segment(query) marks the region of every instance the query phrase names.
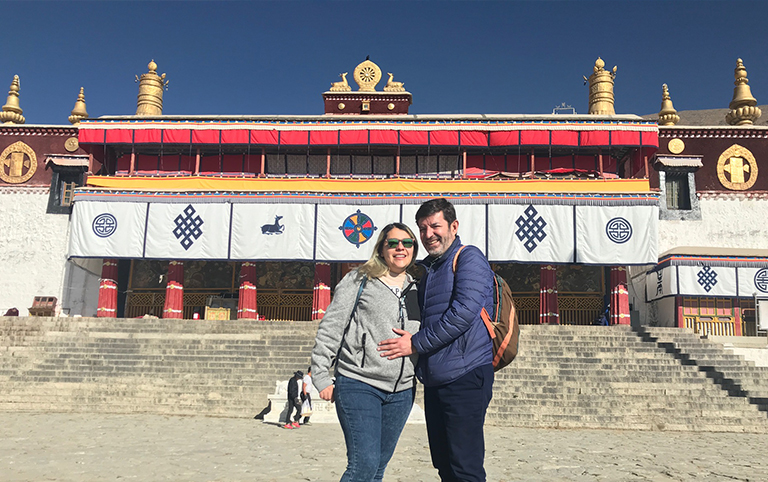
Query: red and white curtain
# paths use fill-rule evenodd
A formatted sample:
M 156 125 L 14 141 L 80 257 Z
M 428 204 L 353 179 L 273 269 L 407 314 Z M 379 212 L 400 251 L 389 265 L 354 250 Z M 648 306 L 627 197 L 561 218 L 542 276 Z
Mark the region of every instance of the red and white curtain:
M 104 259 L 102 267 L 102 273 L 100 281 L 99 289 L 97 313 L 97 317 L 116 317 L 117 297 L 117 283 L 118 265 L 117 260 L 111 259 Z
M 163 311 L 163 318 L 183 318 L 183 297 L 184 265 L 183 261 L 169 261 L 168 270 L 165 303 Z
M 239 279 L 239 295 L 237 319 L 258 319 L 257 306 L 256 267 L 254 263 L 244 261 L 241 265 Z

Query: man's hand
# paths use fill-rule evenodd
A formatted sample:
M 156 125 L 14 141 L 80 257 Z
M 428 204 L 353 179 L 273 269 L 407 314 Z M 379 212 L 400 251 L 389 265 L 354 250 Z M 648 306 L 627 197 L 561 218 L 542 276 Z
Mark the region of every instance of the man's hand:
M 334 385 L 331 385 L 319 392 L 319 395 L 322 399 L 333 403 L 335 401 L 334 396 Z
M 382 341 L 378 345 L 377 351 L 381 352 L 380 357 L 386 357 L 390 360 L 411 355 L 414 351 L 411 340 L 412 334 L 407 331 L 395 328 L 393 330 L 394 334 L 401 335 L 397 338 L 393 338 Z

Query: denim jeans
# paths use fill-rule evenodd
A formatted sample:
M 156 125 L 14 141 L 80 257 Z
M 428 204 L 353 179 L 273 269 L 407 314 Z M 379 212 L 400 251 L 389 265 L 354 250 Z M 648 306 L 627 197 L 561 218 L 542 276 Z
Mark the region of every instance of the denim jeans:
M 347 467 L 340 482 L 360 482 L 381 481 L 386 467 L 393 454 L 398 440 L 412 408 L 415 395 L 415 387 L 394 393 L 389 393 L 373 387 L 363 382 L 339 375 L 336 380 L 334 390 L 336 410 L 345 438 L 347 450 Z

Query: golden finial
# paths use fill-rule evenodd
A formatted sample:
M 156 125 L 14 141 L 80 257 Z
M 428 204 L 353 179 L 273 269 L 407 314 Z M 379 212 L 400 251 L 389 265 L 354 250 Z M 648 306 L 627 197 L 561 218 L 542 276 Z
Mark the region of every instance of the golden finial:
M 69 122 L 74 125 L 79 124 L 81 119 L 86 119 L 89 117 L 86 110 L 86 106 L 84 98 L 84 89 L 85 88 L 81 87 L 74 108 L 71 112 L 71 114 L 68 118 Z
M 658 121 L 657 120 L 658 125 L 667 126 L 675 125 L 679 122 L 680 118 L 674 107 L 669 93 L 667 84 L 662 84 L 663 92 L 663 96 Z
M 615 115 L 614 104 L 614 81 L 617 70 L 616 66 L 610 71 L 604 70 L 605 63 L 599 56 L 593 68 L 593 72 L 589 78 L 584 77 L 585 84 L 589 82 L 589 114 L 604 115 Z
M 752 96 L 750 87 L 748 84 L 747 71 L 743 64 L 742 59 L 739 58 L 734 72 L 735 80 L 735 85 L 733 98 L 729 105 L 730 110 L 726 115 L 726 120 L 729 125 L 738 125 L 753 124 L 761 115 L 761 110 L 756 105 L 758 101 Z
M 22 115 L 23 111 L 20 107 L 19 97 L 20 85 L 19 76 L 15 74 L 8 94 L 8 95 L 6 104 L 2 107 L 2 112 L 0 112 L 0 122 L 7 124 L 25 124 L 25 117 Z
M 169 81 L 165 80 L 166 74 L 158 75 L 156 71 L 158 65 L 152 60 L 148 65 L 148 72 L 141 75 L 141 77 L 136 76 L 136 80 L 139 84 L 139 89 L 136 116 L 149 116 L 162 115 L 163 107 L 163 90 L 167 88 Z

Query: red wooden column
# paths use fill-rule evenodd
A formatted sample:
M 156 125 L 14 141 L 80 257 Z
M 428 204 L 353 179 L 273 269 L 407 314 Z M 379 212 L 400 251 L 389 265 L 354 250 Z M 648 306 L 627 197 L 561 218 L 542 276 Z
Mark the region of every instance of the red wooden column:
M 610 283 L 611 289 L 610 318 L 610 325 L 623 324 L 628 325 L 630 322 L 629 303 L 627 283 L 627 272 L 625 267 L 611 267 Z
M 739 303 L 739 298 L 732 299 L 733 306 L 734 318 L 734 336 L 743 336 L 742 325 L 743 322 L 742 317 L 742 310 Z
M 551 265 L 542 265 L 540 271 L 540 324 L 560 324 L 559 316 L 558 299 L 556 284 L 556 267 Z
M 679 328 L 686 328 L 684 313 L 684 307 L 683 298 L 678 295 L 675 299 L 675 304 L 676 326 Z
M 258 319 L 257 306 L 256 267 L 254 263 L 244 261 L 241 265 L 239 279 L 240 284 L 239 289 L 238 311 L 237 316 L 238 319 Z
M 102 271 L 99 288 L 97 313 L 97 317 L 116 317 L 117 295 L 117 283 L 118 265 L 117 260 L 111 259 L 103 259 Z
M 318 320 L 322 319 L 331 300 L 330 291 L 331 293 L 330 282 L 330 264 L 326 263 L 316 263 L 315 268 L 315 272 L 313 292 L 312 320 Z
M 183 318 L 183 291 L 184 269 L 183 261 L 169 261 L 168 270 L 165 303 L 163 311 L 163 318 L 174 318 L 179 319 Z

